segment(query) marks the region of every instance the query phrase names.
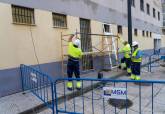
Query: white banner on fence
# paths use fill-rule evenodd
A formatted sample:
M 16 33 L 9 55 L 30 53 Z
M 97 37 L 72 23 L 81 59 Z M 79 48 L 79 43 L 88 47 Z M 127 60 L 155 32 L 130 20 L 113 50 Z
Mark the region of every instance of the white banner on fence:
M 36 84 L 37 82 L 37 75 L 36 74 L 31 72 L 30 74 L 31 76 L 31 80 L 35 82 Z
M 126 99 L 126 96 L 127 92 L 126 88 L 122 88 L 112 87 L 103 87 L 103 92 L 104 90 L 103 96 L 104 98 L 108 98 L 119 99 Z

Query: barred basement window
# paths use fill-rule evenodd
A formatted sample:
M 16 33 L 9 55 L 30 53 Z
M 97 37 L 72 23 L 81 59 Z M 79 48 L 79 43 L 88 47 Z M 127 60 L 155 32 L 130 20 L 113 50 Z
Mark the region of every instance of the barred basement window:
M 67 22 L 66 15 L 54 13 L 52 13 L 53 19 L 53 26 L 56 27 L 62 27 L 66 28 L 67 26 Z
M 23 24 L 27 24 L 31 25 L 35 24 L 34 13 L 34 9 L 30 8 L 23 7 L 19 6 L 12 5 L 12 11 L 13 23 Z

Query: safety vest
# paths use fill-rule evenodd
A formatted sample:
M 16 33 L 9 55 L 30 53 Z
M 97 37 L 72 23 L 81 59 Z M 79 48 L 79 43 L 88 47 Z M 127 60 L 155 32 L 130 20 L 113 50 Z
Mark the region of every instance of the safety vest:
M 69 42 L 68 51 L 68 55 L 75 58 L 81 58 L 82 54 L 82 50 L 79 48 L 74 47 L 73 43 L 71 42 Z
M 120 52 L 123 52 L 124 54 L 125 59 L 126 58 L 130 58 L 131 50 L 131 48 L 129 44 L 128 44 L 124 46 Z
M 138 57 L 138 53 L 140 50 L 138 47 L 132 54 L 132 62 L 142 62 L 142 57 Z

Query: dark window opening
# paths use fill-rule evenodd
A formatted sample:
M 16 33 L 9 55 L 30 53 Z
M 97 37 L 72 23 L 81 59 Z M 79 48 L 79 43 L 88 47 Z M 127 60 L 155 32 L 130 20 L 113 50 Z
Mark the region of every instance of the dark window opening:
M 122 26 L 120 25 L 118 25 L 117 29 L 118 27 L 118 33 L 121 34 L 122 34 Z
M 140 0 L 140 7 L 141 11 L 144 11 L 144 0 Z
M 147 12 L 148 15 L 150 15 L 150 5 L 148 4 L 146 4 Z
M 158 20 L 160 20 L 160 12 L 158 12 Z
M 136 29 L 134 29 L 134 35 L 137 36 L 138 34 L 138 30 Z
M 149 35 L 147 30 L 146 33 L 147 38 Z
M 53 22 L 53 26 L 56 27 L 65 27 L 66 29 L 67 25 L 67 20 L 66 15 L 54 13 L 52 13 Z
M 132 0 L 131 3 L 132 6 L 135 7 L 135 0 Z
M 145 36 L 145 31 L 143 29 L 142 34 L 142 36 Z
M 156 12 L 155 8 L 153 8 L 153 15 L 154 19 L 156 16 L 155 12 Z

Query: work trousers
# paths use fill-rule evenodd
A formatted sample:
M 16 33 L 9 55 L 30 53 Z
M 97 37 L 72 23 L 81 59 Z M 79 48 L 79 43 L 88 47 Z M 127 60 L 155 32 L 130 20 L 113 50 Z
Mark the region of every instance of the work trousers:
M 140 76 L 141 68 L 141 62 L 132 62 L 131 71 L 132 69 L 132 74 Z
M 121 60 L 121 63 L 125 63 L 127 68 L 131 68 L 131 58 L 127 58 L 123 57 Z
M 72 78 L 73 74 L 73 72 L 76 78 L 80 78 L 80 74 L 79 65 L 79 60 L 69 59 L 68 58 L 67 71 L 68 78 Z M 70 81 L 70 80 L 69 79 L 69 81 Z

